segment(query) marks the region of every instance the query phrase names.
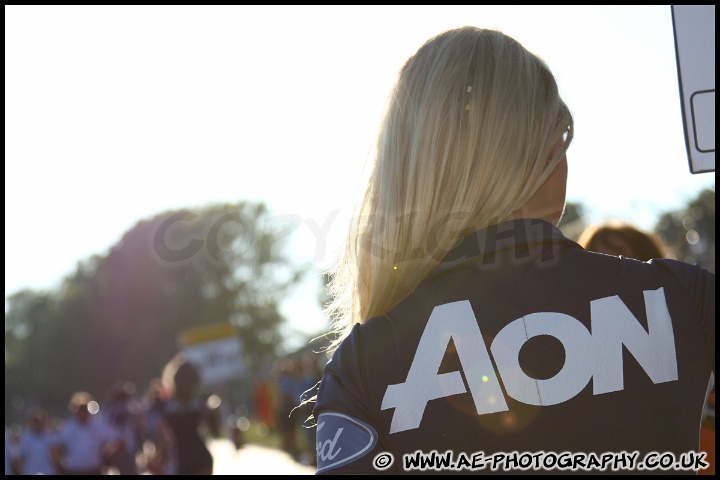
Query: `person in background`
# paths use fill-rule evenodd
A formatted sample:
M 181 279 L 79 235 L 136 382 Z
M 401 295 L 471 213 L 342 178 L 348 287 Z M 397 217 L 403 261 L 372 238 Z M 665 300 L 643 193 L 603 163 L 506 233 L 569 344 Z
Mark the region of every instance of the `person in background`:
M 173 444 L 160 447 L 171 452 L 170 456 L 176 460 L 175 474 L 184 475 L 211 475 L 213 471 L 213 458 L 200 431 L 200 427 L 216 420 L 212 416 L 200 391 L 201 379 L 199 370 L 181 354 L 177 354 L 166 366 L 163 373 L 163 381 L 171 396 L 164 408 L 163 433 L 156 438 L 170 438 Z
M 116 431 L 117 435 L 122 439 L 123 447 L 112 456 L 107 458 L 107 462 L 118 470 L 119 475 L 138 475 L 136 456 L 141 450 L 141 428 L 140 417 L 132 400 L 135 390 L 133 382 L 117 382 L 107 393 L 107 404 L 104 409 L 103 417 L 109 426 Z
M 56 463 L 56 470 L 61 473 L 71 475 L 99 475 L 103 473 L 104 458 L 113 456 L 123 447 L 121 438 L 103 421 L 97 419 L 96 415 L 99 411 L 99 405 L 91 394 L 81 391 L 73 393 L 68 406 L 72 418 L 63 424 L 53 441 L 54 459 Z
M 142 425 L 147 472 L 154 475 L 167 475 L 174 474 L 177 462 L 169 446 L 173 443 L 172 433 L 165 423 L 165 409 L 167 404 L 166 391 L 160 378 L 155 378 L 150 381 L 141 405 L 142 413 Z
M 274 430 L 277 424 L 276 417 L 276 413 L 274 409 L 271 387 L 271 380 L 262 375 L 257 375 L 254 380 L 254 384 L 253 399 L 255 407 L 257 413 L 258 421 L 266 425 L 269 430 Z
M 21 433 L 19 445 L 19 473 L 25 475 L 52 475 L 57 474 L 52 454 L 54 438 L 54 435 L 49 431 L 47 411 L 41 407 L 34 407 L 28 412 L 27 416 L 26 429 Z
M 623 256 L 643 261 L 647 261 L 654 258 L 665 258 L 667 254 L 667 249 L 662 241 L 657 235 L 645 232 L 630 224 L 619 221 L 612 221 L 600 224 L 592 225 L 583 230 L 577 242 L 587 250 L 610 255 Z
M 296 424 L 295 431 L 297 432 L 298 446 L 297 460 L 301 463 L 309 465 L 316 465 L 317 452 L 316 451 L 316 442 L 315 427 L 313 424 L 306 421 L 313 411 L 310 405 L 303 405 L 292 411 L 291 418 Z M 316 371 L 314 354 L 307 354 L 296 359 L 294 365 L 293 372 L 294 388 L 293 401 L 295 405 L 303 399 L 307 392 L 312 391 L 318 383 L 321 373 Z
M 19 466 L 18 458 L 19 454 L 16 446 L 11 434 L 8 426 L 6 424 L 5 429 L 5 475 L 16 475 L 18 472 Z
M 296 360 L 287 358 L 280 360 L 277 365 L 276 375 L 278 397 L 277 408 L 277 414 L 281 436 L 281 448 L 295 458 L 299 453 L 299 449 L 297 427 L 297 422 L 292 413 L 298 402 L 295 377 L 296 367 Z

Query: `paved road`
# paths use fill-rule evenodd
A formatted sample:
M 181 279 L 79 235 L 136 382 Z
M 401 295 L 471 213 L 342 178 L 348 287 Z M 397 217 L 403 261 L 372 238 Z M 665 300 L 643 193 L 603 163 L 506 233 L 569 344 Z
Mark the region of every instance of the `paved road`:
M 314 475 L 316 468 L 304 465 L 297 462 L 288 454 L 283 451 L 251 444 L 246 444 L 237 451 L 231 441 L 223 439 L 210 440 L 209 447 L 215 460 L 213 475 Z

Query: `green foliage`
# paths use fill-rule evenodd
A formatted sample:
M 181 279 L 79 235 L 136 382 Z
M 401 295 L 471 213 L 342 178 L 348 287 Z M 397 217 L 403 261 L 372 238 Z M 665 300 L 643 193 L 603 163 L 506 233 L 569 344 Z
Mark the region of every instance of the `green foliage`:
M 5 335 L 6 423 L 13 395 L 20 395 L 30 403 L 64 406 L 73 390 L 86 390 L 102 399 L 106 390 L 117 380 L 130 380 L 142 387 L 161 374 L 163 366 L 178 351 L 177 336 L 183 330 L 209 324 L 232 322 L 236 327 L 245 350 L 247 369 L 254 369 L 261 362 L 275 357 L 282 342 L 280 303 L 302 275 L 282 254 L 283 246 L 274 232 L 266 228 L 268 213 L 262 204 L 239 203 L 211 206 L 204 209 L 168 212 L 139 222 L 104 256 L 96 256 L 80 264 L 74 274 L 66 279 L 58 292 L 21 291 L 7 298 Z

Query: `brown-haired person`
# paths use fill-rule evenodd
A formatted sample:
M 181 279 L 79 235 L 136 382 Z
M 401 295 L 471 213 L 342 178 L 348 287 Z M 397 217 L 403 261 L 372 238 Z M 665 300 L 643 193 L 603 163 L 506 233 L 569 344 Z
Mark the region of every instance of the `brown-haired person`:
M 200 431 L 200 426 L 211 418 L 210 412 L 200 391 L 201 383 L 201 375 L 199 369 L 182 355 L 178 354 L 167 364 L 163 372 L 163 382 L 171 393 L 171 397 L 164 407 L 164 418 L 161 423 L 157 438 L 164 439 L 166 443 L 159 445 L 168 462 L 176 465 L 170 469 L 178 475 L 211 475 L 213 471 L 213 458 Z
M 595 252 L 618 256 L 622 255 L 642 261 L 647 261 L 654 258 L 664 258 L 667 254 L 665 245 L 655 234 L 647 233 L 630 224 L 618 221 L 607 222 L 607 223 L 592 225 L 586 228 L 579 237 L 578 243 L 587 250 Z
M 427 41 L 401 68 L 381 122 L 372 170 L 342 256 L 332 270 L 330 309 L 338 339 L 320 382 L 313 414 L 317 422 L 318 474 L 408 473 L 429 469 L 441 473 L 522 473 L 645 472 L 639 463 L 655 451 L 678 456 L 698 449 L 699 425 L 707 385 L 715 364 L 715 276 L 695 266 L 669 259 L 647 262 L 591 253 L 564 236 L 557 226 L 563 214 L 568 176 L 568 152 L 575 125 L 548 65 L 512 38 L 496 30 L 466 27 L 445 31 Z M 611 451 L 612 464 L 593 463 Z

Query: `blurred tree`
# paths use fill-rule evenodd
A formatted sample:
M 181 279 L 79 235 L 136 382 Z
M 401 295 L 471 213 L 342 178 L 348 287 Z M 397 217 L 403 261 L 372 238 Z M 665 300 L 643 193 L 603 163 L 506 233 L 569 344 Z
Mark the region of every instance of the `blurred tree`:
M 64 413 L 68 399 L 74 390 L 73 352 L 80 350 L 83 346 L 81 332 L 86 317 L 85 313 L 88 302 L 87 292 L 81 288 L 79 267 L 76 281 L 66 280 L 61 288 L 54 292 L 39 292 L 24 290 L 8 297 L 6 307 L 5 391 L 6 420 L 14 397 L 22 398 L 27 405 L 59 406 L 59 413 Z M 15 413 L 15 421 L 23 421 L 22 411 Z
M 45 319 L 55 315 L 55 300 L 50 293 L 42 292 L 35 292 L 31 290 L 22 290 L 9 297 L 6 304 L 7 313 L 5 319 L 5 380 L 6 408 L 12 400 L 12 396 L 19 391 L 23 385 L 27 385 L 30 391 L 45 391 L 53 388 L 49 383 L 50 377 L 44 372 L 37 368 L 46 361 L 42 357 L 45 352 L 37 348 L 48 342 L 47 336 L 49 332 L 45 327 Z M 27 398 L 31 402 L 39 402 L 39 398 Z M 40 390 L 36 389 L 41 385 L 45 386 Z M 22 420 L 21 416 L 15 420 Z
M 160 375 L 163 366 L 177 351 L 177 335 L 185 329 L 228 321 L 236 326 L 245 351 L 247 368 L 252 369 L 263 359 L 275 357 L 282 342 L 280 304 L 303 274 L 283 254 L 282 232 L 278 232 L 264 205 L 244 203 L 216 205 L 197 210 L 172 211 L 139 222 L 104 256 L 96 256 L 79 265 L 75 274 L 67 278 L 57 292 L 46 293 L 23 291 L 9 297 L 6 306 L 6 416 L 13 396 L 18 395 L 48 404 L 54 401 L 64 404 L 74 390 L 86 390 L 101 396 L 115 380 L 131 380 L 141 386 Z
M 686 207 L 677 211 L 667 212 L 661 215 L 655 229 L 677 259 L 682 260 L 688 263 L 697 264 L 715 273 L 715 190 L 707 188 L 701 191 L 696 198 L 691 200 Z

